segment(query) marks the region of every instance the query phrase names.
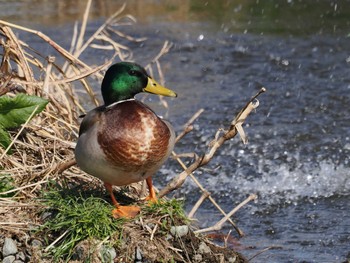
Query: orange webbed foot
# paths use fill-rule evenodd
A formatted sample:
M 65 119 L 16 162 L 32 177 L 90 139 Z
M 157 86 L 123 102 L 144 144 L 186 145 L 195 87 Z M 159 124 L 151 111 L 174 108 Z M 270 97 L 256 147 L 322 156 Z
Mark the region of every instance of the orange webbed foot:
M 156 196 L 152 196 L 150 195 L 146 197 L 145 200 L 147 202 L 150 204 L 153 203 L 158 203 L 158 198 Z
M 136 217 L 140 212 L 140 207 L 136 206 L 119 206 L 113 210 L 112 213 L 113 217 L 116 218 L 128 218 L 130 219 Z
M 108 191 L 109 191 L 111 198 L 112 202 L 116 208 L 113 211 L 112 209 L 112 214 L 114 218 L 132 218 L 136 217 L 137 214 L 140 213 L 140 208 L 136 206 L 121 206 L 117 201 L 113 193 L 112 185 L 109 183 L 105 183 L 105 186 Z

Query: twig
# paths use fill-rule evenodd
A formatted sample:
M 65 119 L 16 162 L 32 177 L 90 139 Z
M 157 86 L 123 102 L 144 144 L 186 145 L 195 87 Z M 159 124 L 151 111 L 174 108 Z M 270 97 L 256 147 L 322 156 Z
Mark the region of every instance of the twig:
M 193 130 L 193 128 L 192 123 L 205 111 L 203 110 L 205 109 L 201 108 L 190 118 L 184 126 L 184 128 L 182 132 L 178 134 L 178 136 L 176 138 L 176 143 L 180 140 L 187 134 L 191 131 Z
M 5 192 L 1 192 L 0 194 L 3 195 L 9 194 L 10 193 L 17 192 L 24 189 L 29 188 L 33 186 L 36 186 L 41 184 L 46 183 L 49 181 L 47 180 L 43 181 L 37 182 L 36 183 L 28 184 L 24 186 L 9 190 Z
M 153 240 L 155 232 L 156 232 L 158 226 L 156 223 L 151 233 L 150 240 L 151 242 Z
M 210 195 L 211 194 L 207 191 L 204 191 L 201 196 L 191 210 L 188 214 L 189 219 L 190 218 L 193 218 L 193 216 L 196 212 L 205 199 L 209 197 Z
M 124 3 L 121 8 L 105 21 L 105 23 L 97 29 L 93 35 L 84 43 L 79 50 L 75 50 L 77 51 L 73 54 L 77 57 L 79 57 L 81 54 L 91 43 L 108 25 L 112 23 L 115 18 L 123 12 L 126 6 L 126 4 Z
M 271 249 L 279 248 L 283 248 L 280 246 L 272 246 L 265 248 L 260 251 L 248 259 L 248 263 L 249 262 L 256 257 L 265 252 Z
M 14 24 L 1 20 L 0 19 L 0 24 L 10 27 L 14 28 L 34 34 L 41 38 L 55 49 L 65 58 L 74 64 L 79 65 L 87 69 L 87 70 L 91 70 L 90 66 L 89 66 L 70 53 L 65 49 L 55 42 L 49 37 L 41 32 Z M 104 77 L 99 73 L 95 73 L 100 76 L 98 77 Z M 28 80 L 32 80 L 31 78 Z
M 50 250 L 48 249 L 50 249 L 64 237 L 69 231 L 70 230 L 67 230 L 61 235 L 47 247 L 43 250 L 46 252 Z
M 110 26 L 107 29 L 112 32 L 121 37 L 133 42 L 142 42 L 146 40 L 148 39 L 145 37 L 137 38 L 127 35 L 120 31 L 115 29 Z
M 73 159 L 60 163 L 53 169 L 53 173 L 57 173 L 59 174 L 68 169 L 77 163 L 76 162 L 75 158 L 74 157 Z
M 224 237 L 224 242 L 226 248 L 228 245 L 228 241 L 230 237 L 232 231 L 230 229 L 229 231 L 225 238 Z
M 224 210 L 218 205 L 214 198 L 209 195 L 208 198 L 213 205 L 225 216 L 226 216 L 226 214 Z M 206 190 L 204 188 L 192 173 L 189 176 L 195 183 L 202 192 L 205 192 Z M 240 236 L 244 236 L 244 232 L 236 226 L 236 224 L 229 218 L 228 220 L 235 229 L 239 235 Z M 187 168 L 185 164 L 183 163 L 181 159 L 177 158 L 176 159 L 185 171 Z M 175 152 L 172 153 L 174 154 L 172 155 L 177 156 Z
M 4 95 L 5 94 L 11 90 L 11 89 L 10 85 L 8 85 L 10 82 L 12 78 L 12 76 L 10 75 L 6 76 L 5 76 L 2 83 L 0 83 L 0 96 Z
M 194 232 L 196 233 L 200 233 L 212 231 L 217 231 L 221 229 L 223 224 L 235 213 L 241 208 L 249 202 L 256 199 L 258 197 L 254 194 L 251 194 L 250 196 L 233 209 L 223 218 L 214 225 L 214 226 L 198 230 Z
M 24 74 L 25 79 L 28 81 L 33 81 L 33 73 L 31 69 L 28 64 L 27 60 L 25 58 L 23 50 L 17 38 L 10 27 L 8 27 L 12 25 L 8 23 L 7 22 L 7 26 L 2 27 L 2 29 L 8 38 L 10 38 L 11 41 L 14 46 L 18 52 L 16 52 L 21 66 Z M 2 24 L 2 22 L 0 19 L 0 24 Z
M 20 222 L 0 222 L 0 225 L 13 226 L 21 226 L 28 227 L 26 226 L 33 225 L 40 226 L 40 224 L 38 224 L 31 222 L 22 222 L 24 223 Z
M 65 77 L 64 79 L 51 81 L 47 84 L 56 85 L 66 84 L 75 81 L 80 80 L 98 72 L 104 68 L 108 67 L 112 62 L 112 58 L 111 60 L 109 60 L 105 63 L 99 66 L 94 68 L 90 68 L 90 69 L 80 73 L 81 74 L 75 74 L 74 76 L 70 77 Z M 31 84 L 43 85 L 45 83 L 45 79 L 44 81 L 34 81 L 30 82 L 26 81 L 23 81 L 19 79 L 12 79 L 17 83 L 30 85 Z
M 154 63 L 160 59 L 164 54 L 168 53 L 173 45 L 172 43 L 166 40 L 164 43 L 162 48 L 158 54 L 152 59 L 151 63 Z
M 76 45 L 77 40 L 78 28 L 78 23 L 77 20 L 74 24 L 73 31 L 72 40 L 71 38 L 71 43 L 69 51 L 69 53 L 73 53 Z M 67 64 L 66 62 L 62 68 L 62 71 L 64 72 L 67 70 L 65 70 L 66 68 L 64 67 L 68 66 L 68 62 Z
M 76 47 L 75 49 L 78 50 L 80 49 L 83 43 L 87 23 L 90 9 L 92 0 L 88 0 L 86 6 L 85 12 L 84 13 L 82 22 L 80 30 L 80 33 L 77 40 Z M 75 53 L 72 54 L 76 55 Z
M 242 125 L 246 118 L 251 112 L 253 110 L 258 106 L 258 103 L 254 103 L 254 101 L 261 93 L 265 92 L 266 88 L 261 88 L 261 90 L 254 96 L 249 101 L 232 122 L 229 130 L 225 132 L 222 136 L 216 139 L 211 143 L 211 147 L 209 148 L 207 153 L 200 158 L 199 158 L 194 162 L 185 170 L 177 176 L 171 181 L 160 191 L 159 196 L 161 197 L 178 188 L 182 186 L 188 176 L 197 169 L 202 166 L 208 164 L 213 157 L 216 152 L 221 146 L 224 142 L 233 138 L 238 132 L 236 127 Z
M 48 94 L 49 88 L 49 81 L 51 73 L 52 68 L 52 64 L 55 62 L 55 57 L 51 56 L 49 56 L 47 60 L 48 60 L 48 63 L 46 68 L 45 77 L 43 84 L 43 88 L 42 88 L 44 92 L 44 93 Z

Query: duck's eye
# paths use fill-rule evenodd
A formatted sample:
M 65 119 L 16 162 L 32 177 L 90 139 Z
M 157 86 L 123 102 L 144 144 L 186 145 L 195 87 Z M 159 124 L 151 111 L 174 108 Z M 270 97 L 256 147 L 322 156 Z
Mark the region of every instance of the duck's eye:
M 131 70 L 127 73 L 130 73 L 128 74 L 134 76 L 137 75 L 137 71 L 133 70 Z

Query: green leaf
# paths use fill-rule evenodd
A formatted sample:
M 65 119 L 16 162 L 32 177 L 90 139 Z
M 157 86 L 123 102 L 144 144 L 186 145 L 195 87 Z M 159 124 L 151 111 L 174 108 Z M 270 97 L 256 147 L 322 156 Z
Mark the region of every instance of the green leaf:
M 13 98 L 6 96 L 0 97 L 0 126 L 5 129 L 15 128 L 26 122 L 27 120 L 35 109 L 38 105 L 38 107 L 34 115 L 40 113 L 44 109 L 48 102 L 48 101 L 42 98 L 36 96 L 32 96 L 23 94 L 20 94 Z
M 2 145 L 5 149 L 10 145 L 11 141 L 10 136 L 7 131 L 5 131 L 0 125 L 0 145 Z
M 0 176 L 0 197 L 2 198 L 11 197 L 15 194 L 13 192 L 11 193 L 5 194 L 1 194 L 8 191 L 14 189 L 14 183 L 13 179 L 9 174 L 5 174 L 5 175 Z

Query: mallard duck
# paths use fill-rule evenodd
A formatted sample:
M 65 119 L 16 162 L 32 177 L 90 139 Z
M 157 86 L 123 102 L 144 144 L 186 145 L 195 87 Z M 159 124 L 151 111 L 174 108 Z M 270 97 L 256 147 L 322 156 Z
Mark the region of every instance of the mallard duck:
M 159 117 L 146 105 L 134 98 L 137 93 L 145 92 L 173 97 L 178 96 L 175 92 L 162 86 L 149 76 L 144 68 L 137 64 L 129 62 L 122 62 L 112 65 L 106 72 L 101 87 L 102 96 L 104 101 L 104 105 L 96 108 L 87 113 L 80 125 L 79 136 L 75 150 L 75 155 L 78 166 L 84 171 L 102 180 L 110 195 L 115 208 L 112 213 L 115 218 L 124 217 L 133 218 L 141 211 L 138 206 L 123 206 L 118 203 L 113 193 L 112 185 L 121 186 L 141 181 L 145 179 L 149 189 L 149 195 L 145 200 L 154 201 L 158 200 L 152 182 L 152 177 L 170 155 L 175 142 L 175 134 L 171 125 Z

